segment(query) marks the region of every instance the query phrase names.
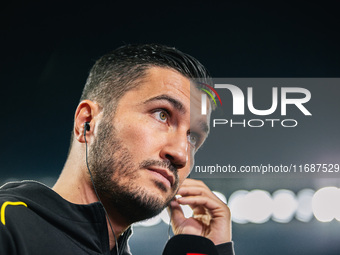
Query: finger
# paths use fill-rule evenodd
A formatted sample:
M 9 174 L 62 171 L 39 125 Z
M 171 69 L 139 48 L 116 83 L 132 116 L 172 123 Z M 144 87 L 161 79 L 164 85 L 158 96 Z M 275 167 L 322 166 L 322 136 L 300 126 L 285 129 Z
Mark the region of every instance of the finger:
M 220 202 L 225 203 L 219 199 L 208 187 L 200 187 L 202 186 L 196 187 L 188 186 L 186 187 L 182 187 L 178 190 L 177 194 L 181 195 L 182 197 L 193 196 L 204 196 L 208 197 L 213 200 L 217 202 Z
M 207 214 L 207 209 L 206 209 L 202 206 L 192 206 L 188 205 L 193 211 L 193 215 L 200 215 Z
M 196 190 L 207 191 L 211 192 L 210 188 L 203 182 L 199 180 L 190 179 L 186 179 L 181 186 L 179 190 L 187 190 L 191 189 Z
M 175 225 L 179 225 L 186 219 L 184 215 L 183 211 L 180 205 L 177 201 L 173 200 L 174 201 L 171 201 L 170 205 L 169 205 L 171 213 L 170 212 L 171 222 Z
M 187 205 L 194 209 L 197 207 L 201 207 L 206 208 L 213 217 L 225 217 L 225 216 L 230 214 L 229 208 L 223 202 L 219 200 L 218 202 L 209 198 L 210 197 L 202 196 L 189 196 L 185 197 L 182 197 L 177 199 L 178 204 Z

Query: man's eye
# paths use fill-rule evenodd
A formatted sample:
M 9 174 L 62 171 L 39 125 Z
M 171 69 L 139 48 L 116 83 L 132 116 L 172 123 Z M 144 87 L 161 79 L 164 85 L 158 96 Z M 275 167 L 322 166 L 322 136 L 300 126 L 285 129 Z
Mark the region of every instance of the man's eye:
M 193 133 L 189 133 L 188 136 L 188 140 L 191 145 L 194 146 L 196 145 L 198 141 L 198 137 L 197 134 Z
M 162 110 L 159 110 L 154 113 L 154 114 L 156 118 L 157 119 L 162 122 L 166 122 L 168 119 L 168 113 L 166 111 Z

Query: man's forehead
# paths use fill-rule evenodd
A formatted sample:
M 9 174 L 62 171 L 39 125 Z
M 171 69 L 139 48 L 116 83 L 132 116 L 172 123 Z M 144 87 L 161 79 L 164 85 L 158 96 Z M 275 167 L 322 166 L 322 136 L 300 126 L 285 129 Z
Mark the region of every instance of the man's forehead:
M 152 67 L 146 70 L 146 74 L 139 80 L 137 85 L 134 90 L 134 95 L 144 100 L 148 101 L 152 99 L 152 98 L 165 99 L 166 95 L 168 95 L 169 99 L 171 98 L 175 99 L 183 104 L 189 103 L 190 99 L 190 80 L 186 77 L 181 74 L 177 71 L 169 68 L 157 67 Z
M 147 83 L 151 81 L 153 81 L 159 84 L 160 85 L 177 87 L 181 87 L 183 89 L 190 89 L 190 80 L 182 74 L 175 70 L 170 68 L 160 67 L 152 67 L 148 69 L 147 69 L 143 80 Z
M 192 106 L 196 106 L 201 105 L 201 96 L 203 93 L 197 86 L 194 82 L 191 81 L 190 84 L 190 101 Z
M 212 111 L 211 104 L 208 100 L 207 105 L 206 114 L 202 115 L 202 104 L 201 99 L 204 92 L 200 90 L 196 83 L 192 81 L 190 87 L 191 91 L 190 92 L 190 123 L 191 129 L 198 129 L 202 131 L 203 132 L 208 134 L 210 129 L 209 127 L 211 111 Z

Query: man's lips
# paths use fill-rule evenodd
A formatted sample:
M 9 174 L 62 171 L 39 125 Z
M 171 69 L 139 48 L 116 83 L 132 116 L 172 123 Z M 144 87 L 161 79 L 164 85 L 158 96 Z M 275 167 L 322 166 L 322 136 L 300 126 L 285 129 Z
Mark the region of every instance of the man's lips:
M 164 178 L 168 180 L 171 186 L 173 186 L 175 182 L 175 178 L 173 174 L 169 170 L 158 167 L 148 167 L 147 169 L 151 171 L 155 172 L 163 176 Z

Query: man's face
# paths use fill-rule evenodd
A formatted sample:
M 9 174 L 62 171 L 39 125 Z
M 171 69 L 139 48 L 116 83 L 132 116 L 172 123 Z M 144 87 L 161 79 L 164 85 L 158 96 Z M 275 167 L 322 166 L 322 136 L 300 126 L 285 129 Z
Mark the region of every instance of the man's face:
M 175 195 L 179 187 L 190 172 L 194 163 L 194 154 L 204 141 L 207 135 L 209 115 L 204 116 L 200 115 L 200 99 L 201 93 L 194 87 L 190 87 L 190 81 L 179 73 L 170 69 L 155 67 L 148 69 L 147 74 L 137 87 L 125 93 L 118 103 L 114 117 L 104 117 L 99 125 L 97 136 L 91 148 L 89 156 L 90 166 L 94 173 L 95 184 L 102 199 L 130 221 L 134 222 L 152 217 L 164 209 Z M 198 113 L 193 115 L 190 120 L 190 111 Z

